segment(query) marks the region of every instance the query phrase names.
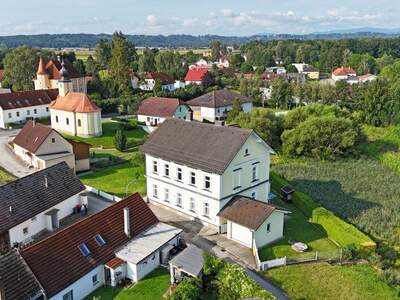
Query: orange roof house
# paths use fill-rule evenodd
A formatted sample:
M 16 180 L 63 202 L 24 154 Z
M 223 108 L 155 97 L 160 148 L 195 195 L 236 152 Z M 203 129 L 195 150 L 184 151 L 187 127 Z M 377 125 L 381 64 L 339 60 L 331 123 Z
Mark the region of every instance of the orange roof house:
M 50 104 L 51 109 L 67 111 L 67 112 L 84 113 L 88 113 L 101 112 L 101 109 L 93 103 L 90 99 L 87 94 L 83 93 L 70 92 L 64 97 L 58 95 L 57 99 Z

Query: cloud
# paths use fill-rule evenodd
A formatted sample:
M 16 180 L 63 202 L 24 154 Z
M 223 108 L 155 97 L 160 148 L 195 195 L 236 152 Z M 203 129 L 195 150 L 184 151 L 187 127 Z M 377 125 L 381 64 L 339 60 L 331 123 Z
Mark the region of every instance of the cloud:
M 160 25 L 158 23 L 158 18 L 154 15 L 148 15 L 146 18 L 147 22 L 149 26 L 156 26 Z

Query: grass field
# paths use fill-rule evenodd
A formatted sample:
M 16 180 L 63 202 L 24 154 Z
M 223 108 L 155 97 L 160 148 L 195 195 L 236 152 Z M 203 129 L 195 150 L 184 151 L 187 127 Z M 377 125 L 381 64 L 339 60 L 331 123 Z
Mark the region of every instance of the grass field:
M 303 192 L 322 205 L 347 221 L 353 224 L 373 237 L 386 240 L 395 245 L 400 243 L 400 191 L 399 186 L 400 176 L 383 165 L 378 161 L 371 159 L 364 158 L 362 159 L 346 159 L 332 162 L 312 160 L 290 160 L 273 165 L 272 169 L 286 178 L 299 191 Z
M 0 186 L 10 182 L 14 180 L 16 178 L 10 174 L 6 171 L 4 169 L 0 168 Z
M 265 274 L 272 279 L 286 291 L 292 299 L 320 300 L 321 299 L 331 300 L 341 299 L 352 300 L 399 299 L 398 291 L 381 281 L 378 274 L 373 268 L 368 265 L 340 266 L 332 266 L 326 263 L 296 265 L 268 270 Z
M 136 284 L 130 289 L 115 288 L 107 287 L 102 287 L 97 290 L 87 297 L 86 296 L 86 300 L 132 300 L 159 300 L 163 299 L 163 295 L 169 287 L 170 283 L 170 275 L 168 270 L 164 268 L 158 268 Z
M 113 142 L 113 138 L 117 129 L 118 129 L 119 123 L 115 122 L 108 122 L 102 124 L 103 134 L 99 137 L 87 138 L 83 138 L 74 136 L 70 136 L 66 135 L 66 137 L 76 140 L 80 140 L 90 144 L 94 147 L 114 148 Z M 141 141 L 148 135 L 142 128 L 136 128 L 136 129 L 125 131 L 127 138 L 128 142 L 128 146 Z
M 133 193 L 138 192 L 143 195 L 146 193 L 146 181 L 144 176 L 145 172 L 144 161 L 141 157 L 135 155 L 136 159 L 130 160 L 135 154 L 135 152 L 132 153 L 123 153 L 124 159 L 126 162 L 112 166 L 99 168 L 90 173 L 84 175 L 80 177 L 83 183 L 120 197 L 124 197 Z M 117 150 L 110 151 L 108 151 L 98 155 L 108 155 Z

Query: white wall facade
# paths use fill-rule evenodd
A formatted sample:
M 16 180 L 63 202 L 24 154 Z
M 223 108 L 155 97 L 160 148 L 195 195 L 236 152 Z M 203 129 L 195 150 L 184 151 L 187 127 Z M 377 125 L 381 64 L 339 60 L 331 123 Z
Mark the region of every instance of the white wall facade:
M 58 110 L 50 109 L 51 113 L 51 127 L 56 130 L 71 135 L 75 135 L 77 130 L 76 127 L 75 119 L 75 115 L 73 112 L 69 112 Z
M 146 122 L 144 123 L 148 126 L 153 126 L 157 121 L 157 125 L 163 123 L 165 120 L 165 118 L 161 117 L 152 116 L 142 115 L 138 115 L 137 117 L 139 122 Z
M 229 105 L 225 106 L 216 108 L 204 107 L 200 107 L 200 112 L 201 118 L 196 118 L 200 121 L 204 120 L 204 119 L 209 121 L 211 122 L 215 122 L 216 118 L 226 117 L 227 111 L 228 113 L 231 109 L 232 111 L 232 105 Z M 242 108 L 243 112 L 249 112 L 252 110 L 253 106 L 252 102 L 242 103 Z M 193 106 L 192 109 L 194 110 Z
M 49 299 L 50 300 L 63 300 L 63 296 L 72 290 L 74 300 L 78 300 L 83 299 L 98 288 L 105 284 L 104 273 L 104 266 L 100 265 L 82 277 L 78 280 Z M 94 285 L 92 277 L 97 275 L 98 282 Z M 76 254 L 79 255 L 79 253 Z
M 222 175 L 214 174 L 205 172 L 199 169 L 194 169 L 187 166 L 165 161 L 161 159 L 146 155 L 146 163 L 147 195 L 149 200 L 163 205 L 176 211 L 197 219 L 204 223 L 217 226 L 221 225 L 221 221 L 217 214 L 228 201 L 235 195 L 242 195 L 255 198 L 261 201 L 267 201 L 270 189 L 269 176 L 270 154 L 264 143 L 260 138 L 253 134 L 249 138 L 244 144 L 231 163 Z M 207 175 L 210 179 L 210 189 L 205 189 L 205 178 Z M 235 187 L 235 178 L 240 172 L 240 185 Z M 182 169 L 182 180 L 177 179 L 178 168 Z M 191 175 L 192 171 L 195 175 L 195 184 L 191 185 Z M 169 175 L 167 176 L 165 172 L 165 165 L 169 165 Z M 157 162 L 157 172 L 152 171 L 154 162 Z M 253 167 L 256 167 L 256 176 L 253 181 Z M 208 206 L 208 216 L 204 215 Z M 155 195 L 155 186 L 157 191 Z
M 260 248 L 266 245 L 278 240 L 283 237 L 284 223 L 284 213 L 280 211 L 274 211 L 264 222 L 256 231 L 254 235 L 257 247 Z M 270 224 L 269 231 L 267 229 L 268 224 Z
M 78 172 L 89 170 L 90 170 L 90 158 L 86 158 L 88 159 L 75 160 L 75 171 Z
M 27 241 L 33 236 L 46 229 L 46 218 L 45 213 L 55 208 L 59 210 L 58 215 L 58 219 L 60 220 L 72 214 L 73 209 L 76 205 L 81 203 L 80 197 L 79 193 L 50 208 L 40 213 L 33 218 L 23 222 L 9 230 L 10 245 L 12 246 L 14 243 L 18 243 L 22 242 Z M 28 234 L 24 234 L 23 231 L 24 228 L 28 228 Z
M 24 123 L 29 118 L 42 118 L 49 117 L 50 115 L 49 105 L 39 105 L 37 106 L 33 106 L 21 108 L 16 109 L 4 110 L 0 107 L 0 128 L 6 128 L 8 123 Z

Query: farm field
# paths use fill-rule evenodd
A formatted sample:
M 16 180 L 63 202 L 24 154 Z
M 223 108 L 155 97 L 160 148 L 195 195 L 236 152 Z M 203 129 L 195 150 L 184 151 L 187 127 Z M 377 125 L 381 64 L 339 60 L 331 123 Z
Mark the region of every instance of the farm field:
M 316 300 L 323 299 L 330 300 L 343 299 L 354 300 L 399 299 L 397 290 L 389 286 L 381 280 L 378 273 L 370 266 L 366 264 L 349 266 L 333 266 L 327 263 L 313 263 L 311 264 L 295 265 L 273 269 L 266 271 L 265 275 L 270 278 L 285 290 L 286 290 L 292 299 L 299 299 Z
M 83 138 L 74 136 L 70 136 L 66 135 L 65 136 L 74 140 L 79 140 L 90 144 L 94 147 L 114 148 L 113 139 L 115 132 L 118 128 L 119 124 L 118 122 L 107 122 L 102 124 L 103 133 L 102 136 L 89 138 Z M 147 134 L 142 128 L 139 127 L 134 129 L 125 131 L 127 137 L 128 143 L 128 147 L 133 144 L 139 142 L 143 141 Z

